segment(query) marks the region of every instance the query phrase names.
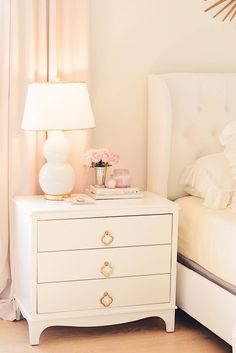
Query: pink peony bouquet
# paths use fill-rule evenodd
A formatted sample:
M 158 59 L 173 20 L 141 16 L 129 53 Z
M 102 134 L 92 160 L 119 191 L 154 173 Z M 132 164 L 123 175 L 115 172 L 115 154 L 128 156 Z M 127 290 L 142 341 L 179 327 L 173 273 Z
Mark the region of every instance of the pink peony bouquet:
M 95 167 L 105 167 L 112 166 L 117 163 L 118 163 L 120 159 L 119 155 L 114 153 L 107 149 L 90 149 L 85 153 L 84 158 L 84 165 L 87 166 L 94 168 Z

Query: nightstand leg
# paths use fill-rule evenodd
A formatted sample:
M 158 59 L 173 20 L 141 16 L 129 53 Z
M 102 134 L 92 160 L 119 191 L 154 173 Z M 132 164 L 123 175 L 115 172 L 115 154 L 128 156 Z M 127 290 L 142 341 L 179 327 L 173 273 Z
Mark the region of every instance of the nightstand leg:
M 166 325 L 166 332 L 174 332 L 175 330 L 175 310 L 167 310 L 165 311 L 159 312 L 157 316 L 160 316 L 158 317 L 162 318 Z
M 42 332 L 46 327 L 40 322 L 36 322 L 28 321 L 29 337 L 29 341 L 30 345 L 38 345 L 39 343 L 40 336 Z

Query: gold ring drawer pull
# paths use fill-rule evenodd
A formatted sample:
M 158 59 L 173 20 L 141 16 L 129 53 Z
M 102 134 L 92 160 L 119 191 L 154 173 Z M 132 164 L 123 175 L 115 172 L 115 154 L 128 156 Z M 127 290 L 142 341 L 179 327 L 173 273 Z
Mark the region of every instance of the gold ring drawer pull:
M 102 243 L 106 246 L 107 246 L 113 242 L 114 238 L 110 232 L 106 230 L 102 236 L 101 239 Z
M 113 271 L 113 268 L 111 264 L 107 261 L 106 260 L 101 268 L 101 273 L 106 277 L 110 277 Z
M 112 303 L 113 302 L 113 298 L 110 296 L 108 292 L 104 292 L 104 293 L 101 299 L 100 298 L 100 303 L 105 307 L 109 307 Z

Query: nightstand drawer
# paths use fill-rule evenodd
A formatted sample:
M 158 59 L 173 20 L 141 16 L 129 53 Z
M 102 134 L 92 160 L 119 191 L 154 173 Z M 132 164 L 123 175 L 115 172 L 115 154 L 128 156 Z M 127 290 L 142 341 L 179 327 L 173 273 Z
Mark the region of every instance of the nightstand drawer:
M 52 251 L 76 249 L 101 248 L 140 245 L 164 244 L 171 243 L 172 229 L 172 215 L 168 214 L 160 215 L 130 216 L 78 219 L 58 220 L 38 221 L 38 251 Z
M 165 303 L 170 301 L 170 275 L 160 275 L 136 277 L 100 280 L 80 281 L 43 284 L 38 284 L 38 313 L 45 313 L 73 311 L 91 309 L 100 309 L 109 310 L 109 308 L 122 307 L 146 304 Z
M 170 273 L 171 255 L 171 245 L 158 245 L 153 246 L 126 248 L 101 249 L 91 250 L 68 251 L 50 252 L 38 253 L 38 283 L 49 282 L 77 280 L 131 276 Z

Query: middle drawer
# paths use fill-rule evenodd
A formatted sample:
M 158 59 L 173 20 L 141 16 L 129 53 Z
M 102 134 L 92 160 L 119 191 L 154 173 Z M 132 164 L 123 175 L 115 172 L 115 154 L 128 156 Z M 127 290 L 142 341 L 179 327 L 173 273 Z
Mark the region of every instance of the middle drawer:
M 137 276 L 155 274 L 170 273 L 171 255 L 171 245 L 158 245 L 154 246 L 134 247 L 121 248 L 67 251 L 38 253 L 38 283 L 77 280 L 116 277 Z

